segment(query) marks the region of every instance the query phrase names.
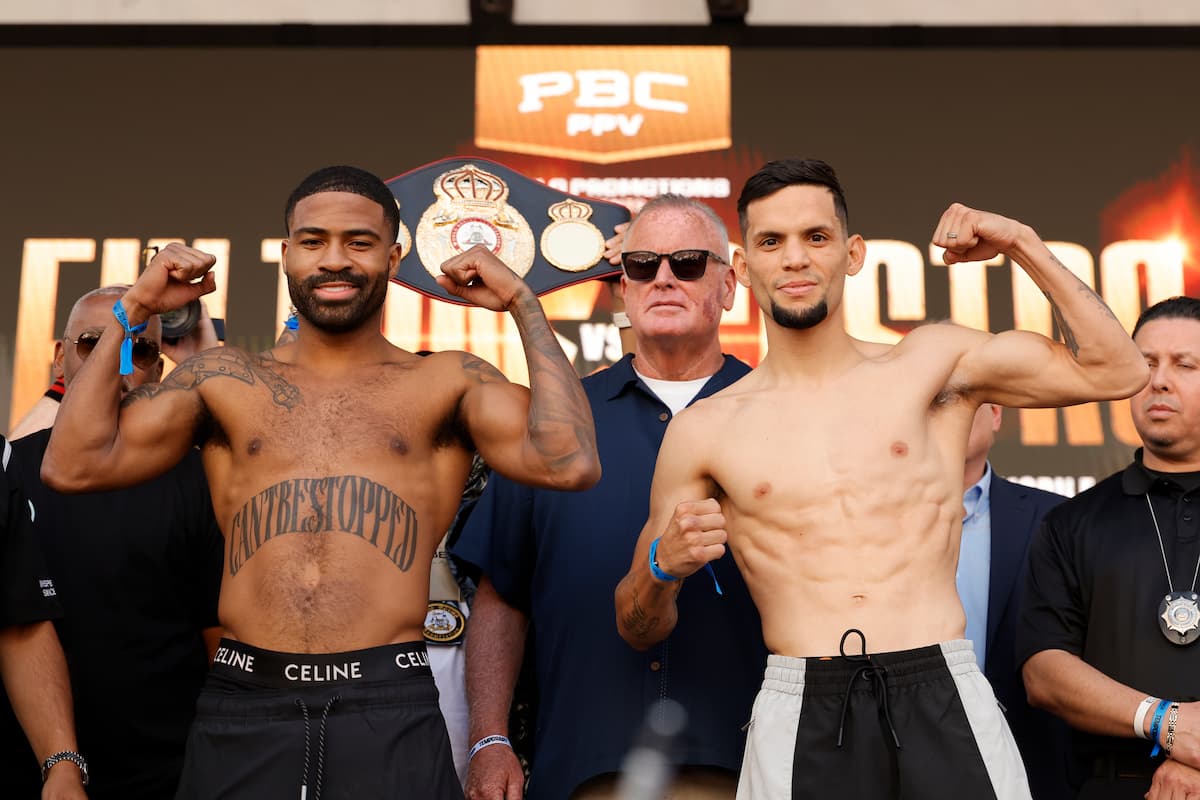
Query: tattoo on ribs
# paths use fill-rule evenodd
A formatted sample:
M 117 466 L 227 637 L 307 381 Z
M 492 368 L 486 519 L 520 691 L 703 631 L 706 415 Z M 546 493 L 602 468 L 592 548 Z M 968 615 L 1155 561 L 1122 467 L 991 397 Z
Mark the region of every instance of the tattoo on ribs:
M 361 476 L 345 475 L 320 478 L 291 479 L 272 486 L 252 498 L 234 515 L 228 533 L 230 574 L 234 575 L 270 540 L 282 535 L 295 533 L 319 535 L 327 533 L 346 533 L 360 537 L 377 548 L 402 571 L 408 571 L 412 565 L 417 546 L 418 526 L 415 511 L 401 498 L 382 485 Z
M 152 398 L 164 392 L 175 390 L 191 390 L 210 379 L 223 377 L 234 378 L 252 386 L 260 383 L 270 390 L 274 404 L 290 410 L 299 405 L 302 399 L 299 388 L 287 381 L 272 369 L 270 365 L 276 362 L 261 356 L 252 355 L 230 348 L 215 352 L 207 352 L 192 357 L 181 364 L 159 383 L 142 385 L 129 393 L 122 402 L 122 408 L 144 398 Z

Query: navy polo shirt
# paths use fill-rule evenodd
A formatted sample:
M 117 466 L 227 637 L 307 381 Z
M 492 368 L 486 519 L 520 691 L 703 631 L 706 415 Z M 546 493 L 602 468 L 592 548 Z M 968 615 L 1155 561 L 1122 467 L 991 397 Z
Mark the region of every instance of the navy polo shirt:
M 506 601 L 530 617 L 539 700 L 528 800 L 562 800 L 588 778 L 617 770 L 643 724 L 648 706 L 663 697 L 682 703 L 689 716 L 680 751 L 680 764 L 740 769 L 744 732 L 767 657 L 757 611 L 729 552 L 713 565 L 725 595 L 718 596 L 704 571 L 684 583 L 678 596 L 679 622 L 669 638 L 645 652 L 634 651 L 617 633 L 613 590 L 628 571 L 636 543 L 648 515 L 650 486 L 657 453 L 672 413 L 633 372 L 631 356 L 583 380 L 595 422 L 603 476 L 598 484 L 584 493 L 531 489 L 494 474 L 453 552 L 480 567 Z M 750 370 L 744 363 L 726 355 L 723 367 L 698 393 L 700 399 L 727 387 Z

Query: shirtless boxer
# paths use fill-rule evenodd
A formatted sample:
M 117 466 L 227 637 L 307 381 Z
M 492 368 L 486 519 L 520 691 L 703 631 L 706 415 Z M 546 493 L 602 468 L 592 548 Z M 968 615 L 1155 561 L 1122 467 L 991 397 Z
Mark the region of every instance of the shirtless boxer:
M 1144 359 L 1102 300 L 1059 263 L 1029 226 L 956 204 L 944 212 L 933 237 L 951 263 L 988 259 L 1000 252 L 1020 264 L 1049 297 L 1066 344 L 1024 331 L 991 334 L 944 323 L 918 328 L 894 346 L 860 341 L 845 333 L 839 312 L 845 278 L 862 267 L 866 243 L 848 231 L 844 197 L 832 169 L 819 160 L 769 163 L 745 184 L 738 206 L 746 252 L 735 255 L 735 272 L 763 309 L 770 352 L 748 377 L 675 417 L 658 456 L 649 516 L 628 574 L 616 590 L 618 626 L 625 640 L 642 649 L 670 634 L 679 582 L 731 547 L 760 612 L 770 659 L 752 715 L 738 797 L 759 800 L 794 797 L 1028 798 L 1023 766 L 989 686 L 975 663 L 954 581 L 963 512 L 961 483 L 966 441 L 975 410 L 983 401 L 1018 407 L 1053 406 L 1130 396 L 1148 379 Z
M 379 797 L 461 798 L 422 638 L 432 553 L 458 507 L 474 448 L 497 470 L 519 481 L 560 489 L 589 487 L 600 475 L 590 411 L 575 372 L 560 349 L 532 290 L 491 253 L 477 248 L 447 261 L 438 280 L 448 292 L 488 309 L 511 311 L 522 334 L 532 390 L 509 383 L 494 367 L 465 352 L 446 352 L 423 358 L 392 346 L 380 332 L 387 283 L 400 257 L 397 208 L 385 184 L 354 167 L 330 167 L 307 177 L 288 199 L 282 265 L 300 322 L 296 341 L 255 356 L 230 347 L 206 351 L 186 360 L 160 384 L 141 387 L 120 401 L 119 353 L 125 333 L 118 310 L 132 328 L 213 289 L 212 256 L 177 244 L 162 250 L 114 309 L 114 316 L 63 404 L 44 462 L 43 478 L 58 489 L 78 491 L 134 484 L 161 473 L 198 442 L 227 548 L 219 614 L 227 635 L 197 709 L 179 797 L 296 797 Z

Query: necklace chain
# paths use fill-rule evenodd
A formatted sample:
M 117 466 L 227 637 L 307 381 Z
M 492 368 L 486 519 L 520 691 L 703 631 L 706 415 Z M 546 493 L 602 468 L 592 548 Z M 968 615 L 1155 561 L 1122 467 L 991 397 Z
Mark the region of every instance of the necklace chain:
M 1170 569 L 1167 560 L 1163 539 L 1157 518 L 1151 502 L 1149 492 L 1147 492 L 1145 498 L 1151 515 L 1160 549 L 1167 577 L 1169 592 L 1174 592 Z M 1200 558 L 1198 557 L 1196 569 L 1194 573 L 1190 591 L 1194 593 L 1197 581 L 1197 576 L 1200 575 Z

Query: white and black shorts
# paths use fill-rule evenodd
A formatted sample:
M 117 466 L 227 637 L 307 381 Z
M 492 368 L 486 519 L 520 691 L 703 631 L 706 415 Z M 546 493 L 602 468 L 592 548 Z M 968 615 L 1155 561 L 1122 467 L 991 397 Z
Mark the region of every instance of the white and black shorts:
M 764 681 L 754 705 L 737 796 L 739 800 L 778 800 L 833 797 L 878 800 L 901 798 L 908 800 L 1029 800 L 1030 792 L 1022 760 L 990 685 L 978 668 L 970 641 L 958 640 L 902 652 L 827 658 L 768 657 Z

